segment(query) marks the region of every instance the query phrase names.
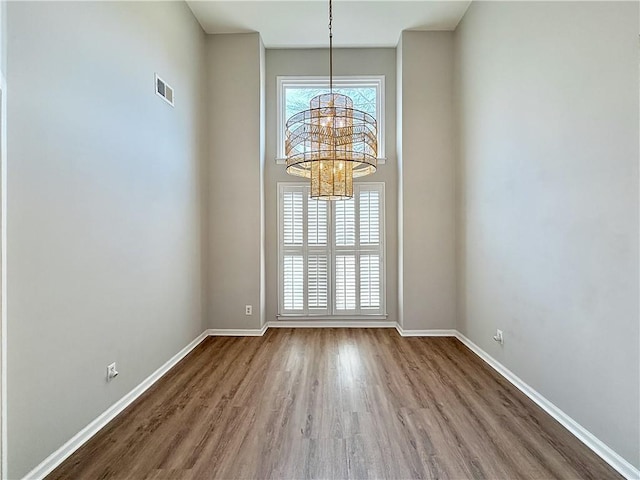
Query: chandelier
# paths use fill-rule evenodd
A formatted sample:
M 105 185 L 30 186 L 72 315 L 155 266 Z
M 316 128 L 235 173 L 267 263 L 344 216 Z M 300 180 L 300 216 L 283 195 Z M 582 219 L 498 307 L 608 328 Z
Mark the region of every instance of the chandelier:
M 329 0 L 329 50 L 330 62 L 329 93 L 318 95 L 310 100 L 309 109 L 294 114 L 286 121 L 286 137 L 285 141 L 286 169 L 288 174 L 309 178 L 311 182 L 311 198 L 327 200 L 339 200 L 353 198 L 353 178 L 367 175 L 375 172 L 377 167 L 377 123 L 375 118 L 369 114 L 353 107 L 353 101 L 349 96 L 333 92 L 332 11 L 332 0 Z

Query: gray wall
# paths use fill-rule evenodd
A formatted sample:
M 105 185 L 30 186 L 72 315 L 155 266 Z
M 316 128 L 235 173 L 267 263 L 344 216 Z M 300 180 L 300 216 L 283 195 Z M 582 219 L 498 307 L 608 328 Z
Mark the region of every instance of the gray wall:
M 209 275 L 208 296 L 209 300 L 208 321 L 210 328 L 242 329 L 259 329 L 262 323 L 261 300 L 261 258 L 263 233 L 261 217 L 263 208 L 261 183 L 264 159 L 262 143 L 263 110 L 260 96 L 264 75 L 260 72 L 263 47 L 259 33 L 211 35 L 207 37 L 208 134 L 209 142 L 208 175 Z M 245 316 L 245 305 L 253 305 L 253 316 Z
M 403 177 L 402 163 L 403 153 L 402 143 L 403 119 L 404 114 L 403 103 L 403 83 L 402 78 L 403 56 L 403 43 L 401 34 L 396 50 L 396 136 L 397 176 L 397 251 L 390 254 L 395 254 L 397 263 L 397 322 L 402 328 L 404 321 L 404 250 L 403 246 L 404 218 Z
M 461 304 L 460 331 L 634 465 L 640 467 L 640 375 L 638 297 L 638 131 L 638 4 L 606 2 L 536 3 L 473 2 L 456 33 L 457 78 L 460 121 L 460 216 Z M 497 328 L 504 330 L 505 342 L 502 348 L 490 338 Z
M 265 184 L 266 152 L 266 51 L 260 38 L 260 141 L 260 244 L 260 326 L 263 327 L 267 323 L 266 314 L 266 207 Z
M 7 45 L 7 2 L 3 0 L 0 4 L 0 75 L 6 75 Z
M 9 5 L 9 156 L 8 281 L 9 327 L 9 477 L 21 477 L 207 328 L 256 329 L 277 316 L 277 182 L 299 182 L 276 163 L 276 75 L 327 75 L 327 50 L 265 50 L 258 34 L 205 36 L 183 3 L 17 3 Z M 386 182 L 387 312 L 407 330 L 456 327 L 461 331 L 635 465 L 639 466 L 638 235 L 638 4 L 555 4 L 474 2 L 457 32 L 404 32 L 397 49 L 337 49 L 334 58 L 335 75 L 384 74 L 386 78 L 386 164 L 365 180 Z M 153 72 L 157 72 L 176 89 L 176 108 L 171 108 L 153 93 Z M 113 383 L 104 382 L 105 366 L 117 360 L 121 374 Z M 505 346 L 500 348 L 490 339 L 496 327 L 505 330 Z M 459 154 L 457 227 L 455 202 L 457 149 Z M 455 137 L 455 97 L 458 111 L 459 143 Z M 254 305 L 254 316 L 245 316 L 244 305 Z
M 454 329 L 456 320 L 455 176 L 453 80 L 453 32 L 422 32 L 404 31 L 398 47 L 399 120 L 398 139 L 399 149 L 398 162 L 400 189 L 399 213 L 400 218 L 398 261 L 401 273 L 400 312 L 399 322 L 405 330 L 442 329 Z
M 278 305 L 277 291 L 278 287 L 277 264 L 278 243 L 277 220 L 277 182 L 304 182 L 305 179 L 286 174 L 284 165 L 275 164 L 277 139 L 277 120 L 276 99 L 277 89 L 276 76 L 288 75 L 328 76 L 329 64 L 328 50 L 324 49 L 268 49 L 266 56 L 266 153 L 265 184 L 266 206 L 266 291 L 267 321 L 276 320 Z M 334 49 L 334 75 L 385 75 L 385 102 L 386 124 L 385 129 L 386 163 L 379 166 L 375 174 L 363 177 L 361 181 L 385 182 L 385 187 L 387 305 L 388 321 L 397 321 L 397 258 L 395 254 L 397 245 L 397 168 L 395 152 L 396 136 L 395 115 L 396 100 L 395 93 L 395 49 Z
M 0 229 L 0 252 L 6 247 L 6 226 L 4 220 L 4 215 L 6 200 L 6 185 L 4 179 L 6 175 L 6 86 L 2 83 L 6 81 L 7 28 L 7 2 L 1 0 L 0 5 L 0 87 L 2 91 L 2 98 L 0 102 L 0 176 L 1 180 L 0 193 L 0 212 L 2 212 L 2 221 Z M 2 371 L 0 378 L 5 378 L 6 374 L 4 369 L 6 365 L 6 331 L 6 320 L 3 306 L 5 302 L 4 279 L 0 278 L 0 311 L 2 327 L 0 333 L 0 367 Z M 6 442 L 4 434 L 6 425 L 5 415 L 6 399 L 6 392 L 3 387 L 0 393 L 0 409 L 2 409 L 0 416 L 0 467 L 0 475 L 6 476 L 6 464 L 4 464 Z M 1 271 L 4 271 L 5 258 L 0 258 Z
M 8 449 L 10 478 L 20 478 L 138 384 L 202 332 L 200 277 L 200 200 L 199 173 L 202 156 L 204 35 L 185 3 L 164 2 L 44 3 L 17 2 L 9 4 L 9 98 L 8 287 Z M 176 108 L 171 107 L 154 93 L 154 71 L 175 88 Z M 121 374 L 111 383 L 105 382 L 106 365 L 116 360 Z

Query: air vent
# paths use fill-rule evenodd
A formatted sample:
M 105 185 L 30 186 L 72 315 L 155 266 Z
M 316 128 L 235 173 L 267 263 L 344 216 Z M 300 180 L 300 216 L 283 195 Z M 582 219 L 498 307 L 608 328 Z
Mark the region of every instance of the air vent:
M 156 74 L 155 77 L 155 85 L 156 93 L 172 106 L 174 105 L 174 92 L 172 87 L 170 86 Z

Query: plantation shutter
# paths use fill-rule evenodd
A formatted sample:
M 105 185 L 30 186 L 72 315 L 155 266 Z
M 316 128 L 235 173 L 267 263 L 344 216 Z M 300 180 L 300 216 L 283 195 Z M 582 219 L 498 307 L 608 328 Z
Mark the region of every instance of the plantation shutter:
M 304 289 L 303 274 L 303 255 L 285 255 L 284 260 L 284 309 L 292 311 L 304 309 L 303 294 Z
M 288 184 L 279 186 L 279 252 L 280 276 L 279 315 L 306 316 L 384 315 L 384 185 L 379 183 L 356 183 L 354 187 L 354 197 L 348 200 L 327 202 L 310 198 L 308 185 Z
M 358 192 L 359 212 L 359 239 L 360 307 L 361 311 L 379 311 L 381 307 L 382 270 L 381 231 L 381 192 L 376 189 L 362 189 Z
M 356 247 L 356 203 L 354 198 L 346 200 L 334 202 L 335 220 L 335 246 L 334 269 L 335 280 L 334 307 L 336 313 L 344 314 L 357 311 Z
M 355 202 L 353 198 L 352 199 L 334 202 L 335 218 L 336 246 L 341 247 L 348 247 L 355 246 L 355 238 L 356 234 L 355 229 Z
M 297 186 L 281 193 L 281 223 L 282 227 L 281 238 L 283 254 L 281 261 L 282 283 L 281 310 L 285 312 L 304 312 L 304 193 L 304 189 Z
M 364 190 L 359 192 L 360 230 L 360 241 L 361 245 L 379 245 L 380 241 L 380 194 L 378 191 Z
M 356 261 L 356 257 L 353 253 L 348 255 L 336 255 L 335 260 L 335 307 L 337 311 L 356 311 L 356 269 L 355 265 Z
M 307 257 L 307 305 L 309 314 L 329 314 L 329 240 L 328 236 L 329 228 L 329 205 L 326 201 L 311 199 L 308 188 L 306 194 L 307 210 L 307 230 L 308 234 Z

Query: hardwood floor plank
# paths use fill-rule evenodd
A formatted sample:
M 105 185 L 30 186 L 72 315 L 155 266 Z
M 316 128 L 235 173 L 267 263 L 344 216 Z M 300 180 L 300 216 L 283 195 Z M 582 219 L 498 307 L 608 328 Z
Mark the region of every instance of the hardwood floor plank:
M 150 389 L 49 475 L 47 479 L 141 479 L 160 480 L 239 479 L 464 479 L 621 479 L 613 469 L 457 340 L 452 338 L 402 338 L 392 329 L 271 329 L 262 337 L 209 337 Z

